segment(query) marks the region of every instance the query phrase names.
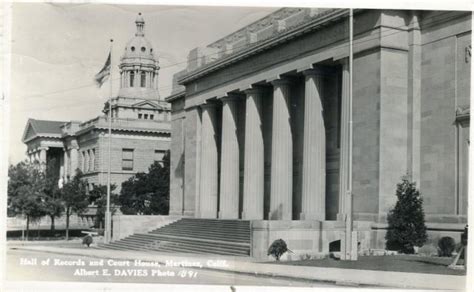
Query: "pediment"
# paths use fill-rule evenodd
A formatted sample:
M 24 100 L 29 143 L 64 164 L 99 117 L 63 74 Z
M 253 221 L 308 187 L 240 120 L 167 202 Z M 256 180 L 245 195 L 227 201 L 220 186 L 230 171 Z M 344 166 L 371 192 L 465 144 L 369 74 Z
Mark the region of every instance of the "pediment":
M 37 132 L 30 120 L 28 121 L 23 134 L 22 141 L 25 142 L 32 139 L 36 137 L 38 133 Z
M 132 105 L 132 107 L 138 108 L 149 109 L 159 109 L 160 107 L 156 104 L 154 102 L 148 101 L 143 101 Z

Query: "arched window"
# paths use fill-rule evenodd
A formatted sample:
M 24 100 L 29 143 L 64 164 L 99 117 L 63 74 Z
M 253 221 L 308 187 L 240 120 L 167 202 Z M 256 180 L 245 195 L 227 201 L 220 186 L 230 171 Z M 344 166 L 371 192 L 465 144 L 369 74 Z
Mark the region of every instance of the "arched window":
M 134 77 L 134 72 L 130 72 L 130 84 L 129 82 L 130 86 L 130 87 L 134 87 L 134 79 L 135 75 Z
M 142 71 L 141 74 L 141 87 L 146 87 L 146 73 Z

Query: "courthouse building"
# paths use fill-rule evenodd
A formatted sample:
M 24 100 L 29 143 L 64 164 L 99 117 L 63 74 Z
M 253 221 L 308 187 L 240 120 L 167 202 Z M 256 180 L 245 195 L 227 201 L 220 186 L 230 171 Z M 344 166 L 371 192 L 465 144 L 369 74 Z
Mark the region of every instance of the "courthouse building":
M 290 249 L 297 252 L 328 251 L 330 243 L 343 238 L 349 163 L 349 26 L 347 9 L 319 9 L 283 8 L 203 48 L 190 51 L 187 69 L 175 75 L 179 85 L 167 99 L 171 104 L 172 117 L 170 214 L 202 218 L 241 219 L 251 220 L 253 256 L 263 256 L 272 240 L 281 238 L 288 242 Z M 360 248 L 384 248 L 387 212 L 396 204 L 396 186 L 407 173 L 416 183 L 424 200 L 424 210 L 431 242 L 442 235 L 450 235 L 457 240 L 467 221 L 468 154 L 470 114 L 471 12 L 390 10 L 361 10 L 354 10 L 353 116 L 352 177 L 354 226 Z
M 158 58 L 154 52 L 152 45 L 144 36 L 144 20 L 140 14 L 136 20 L 137 30 L 134 37 L 127 43 L 119 65 L 120 79 L 120 88 L 117 96 L 111 99 L 112 132 L 111 155 L 111 182 L 116 185 L 119 192 L 122 182 L 138 172 L 146 172 L 151 164 L 155 161 L 161 161 L 165 153 L 169 148 L 170 139 L 170 105 L 159 97 L 158 90 L 158 75 L 159 71 Z M 91 186 L 100 184 L 107 185 L 108 157 L 108 102 L 106 102 L 103 110 L 105 114 L 84 122 L 76 121 L 56 121 L 29 119 L 24 132 L 23 141 L 27 146 L 28 159 L 32 161 L 36 160 L 47 164 L 55 160 L 58 173 L 62 181 L 68 181 L 75 173 L 76 169 L 80 169 Z

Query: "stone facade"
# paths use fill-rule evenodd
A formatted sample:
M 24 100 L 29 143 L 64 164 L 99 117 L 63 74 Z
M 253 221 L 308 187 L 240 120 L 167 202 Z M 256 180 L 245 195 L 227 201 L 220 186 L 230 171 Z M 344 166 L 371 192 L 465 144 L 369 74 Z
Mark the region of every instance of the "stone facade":
M 118 95 L 110 99 L 112 139 L 110 156 L 111 174 L 111 183 L 117 186 L 116 192 L 120 191 L 121 183 L 138 172 L 146 172 L 151 164 L 155 161 L 160 161 L 170 146 L 170 133 L 171 109 L 168 103 L 160 99 L 158 92 L 158 60 L 153 51 L 152 45 L 144 36 L 144 20 L 140 14 L 136 19 L 137 30 L 136 34 L 127 44 L 118 67 L 121 79 Z M 75 121 L 64 122 L 54 121 L 29 120 L 24 131 L 23 142 L 28 146 L 27 154 L 30 161 L 36 160 L 46 164 L 55 161 L 60 179 L 60 184 L 69 180 L 79 168 L 92 189 L 96 185 L 106 185 L 108 169 L 108 143 L 109 139 L 108 128 L 109 101 L 104 106 L 103 115 L 85 122 Z
M 189 53 L 187 70 L 177 73 L 175 78 L 180 85 L 167 100 L 171 103 L 172 119 L 171 182 L 170 214 L 196 217 L 252 220 L 254 253 L 261 254 L 272 239 L 282 238 L 292 242 L 293 250 L 300 252 L 328 251 L 330 242 L 343 239 L 348 170 L 349 122 L 348 11 L 344 9 L 304 9 L 284 8 L 204 48 L 196 48 Z M 467 158 L 469 123 L 471 14 L 467 12 L 402 11 L 386 10 L 356 10 L 354 17 L 352 191 L 355 228 L 360 246 L 368 248 L 383 248 L 387 213 L 396 203 L 395 190 L 403 175 L 410 175 L 422 192 L 431 241 L 440 233 L 456 234 L 456 241 L 467 220 Z

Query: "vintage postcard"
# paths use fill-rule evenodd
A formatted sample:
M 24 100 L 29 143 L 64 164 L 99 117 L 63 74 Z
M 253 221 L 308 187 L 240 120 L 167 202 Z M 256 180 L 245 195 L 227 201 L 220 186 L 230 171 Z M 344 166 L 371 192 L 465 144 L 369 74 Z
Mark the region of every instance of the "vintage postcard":
M 394 289 L 465 290 L 471 286 L 468 252 L 469 184 L 472 14 L 467 5 L 455 8 L 346 6 L 316 2 L 310 5 L 215 6 L 114 3 L 72 3 L 14 2 L 3 5 L 3 138 L 4 152 L 2 192 L 5 204 L 3 290 L 57 289 L 109 291 L 139 289 L 242 291 L 292 289 Z

